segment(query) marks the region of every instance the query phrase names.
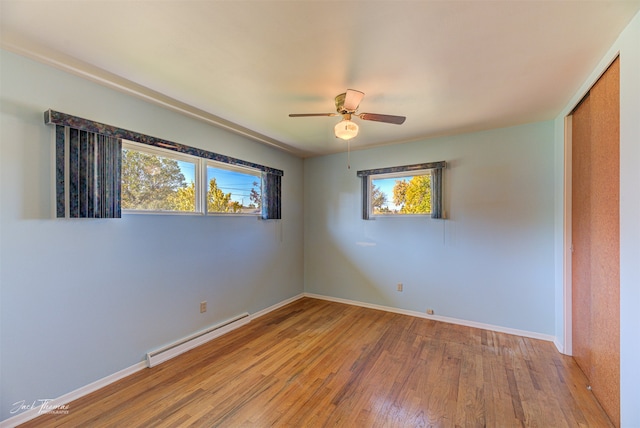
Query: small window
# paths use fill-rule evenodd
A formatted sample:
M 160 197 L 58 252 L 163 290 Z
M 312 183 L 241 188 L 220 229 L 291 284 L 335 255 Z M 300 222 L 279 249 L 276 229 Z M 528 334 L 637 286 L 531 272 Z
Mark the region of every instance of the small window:
M 431 170 L 422 170 L 409 173 L 382 174 L 371 177 L 370 198 L 370 216 L 376 216 L 424 215 L 430 215 L 432 210 L 431 201 Z
M 262 184 L 261 171 L 210 161 L 207 164 L 207 213 L 216 214 L 247 214 L 260 215 L 262 202 Z
M 428 216 L 439 219 L 443 218 L 442 201 L 442 172 L 446 165 L 445 161 L 425 163 L 357 171 L 357 176 L 362 178 L 362 218 L 366 220 L 377 217 Z
M 123 141 L 122 156 L 122 176 L 121 205 L 124 210 L 144 211 L 177 212 L 193 213 L 198 212 L 198 204 L 196 180 L 198 168 L 198 157 L 191 156 L 129 142 Z

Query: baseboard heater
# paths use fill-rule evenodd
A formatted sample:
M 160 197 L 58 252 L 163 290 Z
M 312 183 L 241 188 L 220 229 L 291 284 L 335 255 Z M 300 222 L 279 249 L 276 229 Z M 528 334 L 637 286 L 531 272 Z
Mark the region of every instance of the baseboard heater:
M 149 368 L 157 365 L 174 357 L 190 350 L 198 346 L 222 335 L 250 322 L 251 319 L 248 313 L 245 312 L 232 318 L 183 338 L 175 342 L 162 347 L 150 352 L 146 355 Z

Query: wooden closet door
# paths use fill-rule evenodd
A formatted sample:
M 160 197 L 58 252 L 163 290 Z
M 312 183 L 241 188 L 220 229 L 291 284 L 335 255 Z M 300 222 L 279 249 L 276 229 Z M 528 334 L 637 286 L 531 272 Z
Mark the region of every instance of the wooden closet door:
M 573 356 L 589 380 L 592 376 L 591 365 L 591 264 L 591 157 L 590 98 L 589 94 L 574 111 L 572 119 L 572 342 Z
M 620 327 L 619 280 L 619 62 L 617 58 L 605 73 L 592 88 L 586 98 L 573 112 L 572 123 L 572 316 L 573 356 L 588 378 L 594 394 L 615 425 L 620 427 L 620 350 L 619 331 Z

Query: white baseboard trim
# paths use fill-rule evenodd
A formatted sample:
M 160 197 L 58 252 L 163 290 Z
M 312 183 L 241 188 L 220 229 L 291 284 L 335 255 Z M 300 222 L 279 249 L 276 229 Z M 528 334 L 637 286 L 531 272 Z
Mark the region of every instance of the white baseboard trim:
M 559 352 L 566 355 L 569 355 L 567 354 L 566 354 L 564 348 L 563 343 L 560 342 L 557 337 L 554 337 L 553 342 Z
M 86 395 L 128 376 L 144 369 L 148 367 L 147 361 L 145 360 L 111 375 L 105 377 L 57 398 L 46 401 L 46 409 L 51 409 L 55 407 L 63 406 Z M 38 406 L 25 411 L 0 422 L 0 428 L 12 428 L 29 421 L 43 414 L 41 406 Z M 250 320 L 258 318 L 270 312 L 304 297 L 304 293 L 300 294 L 273 305 L 248 316 Z M 229 329 L 224 331 L 225 334 L 234 329 Z M 73 412 L 73 409 L 68 410 Z
M 258 318 L 295 301 L 305 297 L 305 293 L 301 293 L 297 295 L 273 305 L 260 311 L 256 312 L 250 316 L 251 320 L 257 319 Z
M 46 402 L 46 408 L 40 405 L 34 406 L 30 409 L 0 422 L 0 428 L 12 428 L 29 421 L 45 413 L 46 409 L 58 408 L 65 405 L 86 395 L 133 374 L 147 368 L 147 362 L 143 361 L 112 374 L 61 396 Z M 68 410 L 73 412 L 73 409 Z
M 303 293 L 307 297 L 314 298 L 368 308 L 406 315 L 460 325 L 482 329 L 492 331 L 553 342 L 557 347 L 558 345 L 555 337 L 550 335 L 493 325 L 443 316 L 425 314 L 417 311 L 408 310 L 346 299 L 309 293 Z

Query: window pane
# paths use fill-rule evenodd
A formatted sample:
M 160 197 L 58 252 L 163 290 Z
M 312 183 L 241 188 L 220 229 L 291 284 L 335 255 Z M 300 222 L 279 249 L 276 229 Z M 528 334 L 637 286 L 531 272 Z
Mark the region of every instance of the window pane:
M 371 182 L 370 208 L 373 215 L 395 215 L 418 214 L 431 214 L 431 176 L 428 171 L 427 173 L 418 175 L 399 176 L 377 179 L 372 177 Z
M 226 168 L 222 166 L 207 165 L 207 212 L 214 213 L 260 214 L 262 199 L 261 193 L 262 183 L 260 173 L 238 168 Z
M 162 211 L 172 211 L 195 212 L 195 163 L 183 161 L 160 155 L 147 153 L 127 148 L 122 150 L 122 209 Z

